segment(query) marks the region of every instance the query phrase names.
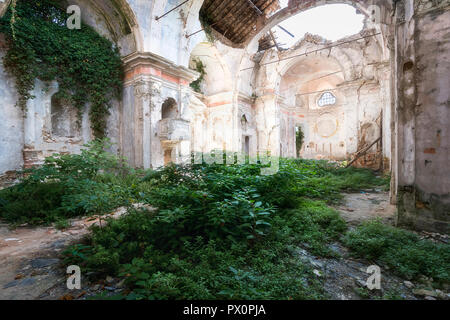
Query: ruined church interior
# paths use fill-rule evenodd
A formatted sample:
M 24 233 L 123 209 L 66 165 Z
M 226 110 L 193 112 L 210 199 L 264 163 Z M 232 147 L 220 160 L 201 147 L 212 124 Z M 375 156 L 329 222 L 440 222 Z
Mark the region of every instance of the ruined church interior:
M 363 299 L 450 300 L 450 224 L 450 0 L 4 0 L 0 2 L 0 250 L 0 300 L 77 300 L 118 296 L 132 300 L 229 300 L 359 300 Z M 70 289 L 65 260 L 81 268 L 82 283 Z M 178 315 L 209 314 L 215 310 L 190 307 Z M 263 303 L 257 308 L 245 309 L 246 314 L 266 314 Z M 382 274 L 381 281 L 370 282 L 370 269 Z M 249 251 L 251 258 L 235 258 Z

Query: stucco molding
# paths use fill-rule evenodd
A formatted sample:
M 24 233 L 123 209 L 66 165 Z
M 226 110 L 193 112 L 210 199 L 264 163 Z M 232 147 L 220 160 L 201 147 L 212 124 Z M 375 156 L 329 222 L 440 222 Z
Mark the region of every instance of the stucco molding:
M 150 52 L 136 52 L 123 58 L 124 67 L 126 75 L 129 77 L 130 74 L 136 73 L 137 70 L 145 70 L 149 73 L 161 78 L 165 75 L 174 77 L 174 80 L 181 80 L 180 83 L 186 85 L 197 79 L 201 75 L 195 71 L 182 66 L 177 65 L 163 57 Z

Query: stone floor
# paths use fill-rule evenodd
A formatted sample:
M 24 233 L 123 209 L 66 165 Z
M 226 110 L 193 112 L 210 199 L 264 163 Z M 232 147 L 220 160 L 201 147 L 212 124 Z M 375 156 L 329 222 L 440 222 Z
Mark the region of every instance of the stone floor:
M 361 191 L 358 193 L 352 193 L 344 194 L 344 202 L 335 208 L 339 210 L 341 215 L 350 226 L 355 226 L 360 224 L 361 222 L 377 218 L 379 218 L 386 224 L 395 225 L 396 206 L 390 204 L 389 196 L 389 192 L 378 191 L 374 190 Z

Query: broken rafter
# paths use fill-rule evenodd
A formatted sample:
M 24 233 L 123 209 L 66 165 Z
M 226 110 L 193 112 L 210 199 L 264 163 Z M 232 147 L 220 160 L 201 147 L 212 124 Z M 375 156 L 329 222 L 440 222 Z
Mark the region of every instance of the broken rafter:
M 246 0 L 259 15 L 261 15 L 264 13 L 251 1 L 253 0 Z
M 248 34 L 247 30 L 251 29 L 255 24 L 256 26 L 257 18 L 254 14 L 252 9 L 251 8 L 249 14 L 244 15 L 244 18 L 240 20 L 240 25 L 238 24 L 236 29 L 233 29 L 235 35 L 236 35 L 232 41 L 235 41 L 239 43 L 241 42 L 243 37 L 247 34 Z M 259 5 L 259 0 L 255 3 Z M 246 7 L 248 8 L 247 4 Z M 234 25 L 233 28 L 235 27 Z M 238 36 L 241 35 L 240 37 Z
M 205 17 L 208 17 L 209 23 L 214 26 L 215 31 L 221 34 L 235 44 L 240 44 L 246 41 L 257 29 L 257 25 L 264 22 L 268 13 L 278 6 L 278 0 L 204 0 L 204 2 L 201 10 Z M 197 31 L 192 34 L 200 32 L 201 31 Z M 218 21 L 222 22 L 215 24 Z M 186 36 L 188 37 L 192 35 L 191 34 Z
M 237 43 L 242 43 L 248 35 L 252 33 L 253 31 L 252 29 L 256 26 L 258 17 L 257 17 L 253 14 L 248 14 L 247 16 L 240 24 L 234 32 L 236 36 L 233 40 Z M 265 6 L 265 4 L 267 4 L 266 0 L 257 0 L 254 4 L 261 7 L 261 11 L 264 12 L 269 7 L 271 3 Z M 259 18 L 263 18 L 265 16 L 259 16 Z
M 226 14 L 222 19 L 215 22 L 210 25 L 209 26 L 209 27 L 213 27 L 215 25 L 221 22 L 228 17 L 229 14 L 230 16 L 230 12 Z M 186 38 L 188 38 L 200 32 L 205 30 L 205 28 L 203 28 L 199 30 L 192 33 L 188 35 L 186 35 Z
M 220 12 L 227 7 L 227 1 L 221 1 L 212 11 L 205 11 L 207 12 L 212 16 L 210 17 L 214 17 L 216 13 Z M 215 4 L 215 1 L 211 1 L 211 6 L 214 2 Z M 209 10 L 209 8 L 207 9 Z
M 223 34 L 226 38 L 226 35 L 231 28 L 233 32 L 235 27 L 235 23 L 240 19 L 242 19 L 242 18 L 239 13 L 242 11 L 245 11 L 249 7 L 244 3 L 243 2 L 241 6 L 235 6 L 235 10 L 232 10 L 231 13 L 233 17 L 233 19 L 232 19 L 227 23 L 228 27 L 224 33 Z M 252 16 L 250 15 L 243 15 L 246 16 Z
M 270 36 L 276 47 L 278 51 L 282 51 L 281 50 L 275 38 L 275 36 L 274 36 L 272 31 L 269 31 Z
M 353 160 L 348 163 L 346 167 L 346 168 L 350 167 L 353 163 L 366 153 L 369 149 L 381 140 L 381 137 L 380 137 L 377 139 L 368 146 L 357 152 Z

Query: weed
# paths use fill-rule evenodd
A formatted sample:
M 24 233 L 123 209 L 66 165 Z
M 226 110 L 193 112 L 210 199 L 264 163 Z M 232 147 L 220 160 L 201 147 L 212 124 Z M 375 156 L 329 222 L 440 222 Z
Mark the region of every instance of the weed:
M 415 233 L 385 225 L 381 222 L 377 220 L 365 223 L 356 229 L 347 233 L 344 238 L 344 242 L 352 251 L 354 256 L 361 257 L 374 261 L 376 260 L 390 267 L 396 273 L 408 279 L 412 279 L 422 275 L 431 277 L 438 283 L 450 282 L 450 277 L 449 273 L 450 267 L 450 249 L 448 245 L 442 244 L 436 244 L 427 240 L 421 240 Z

